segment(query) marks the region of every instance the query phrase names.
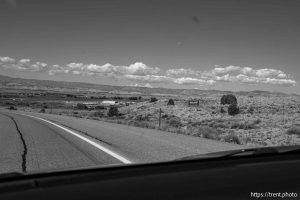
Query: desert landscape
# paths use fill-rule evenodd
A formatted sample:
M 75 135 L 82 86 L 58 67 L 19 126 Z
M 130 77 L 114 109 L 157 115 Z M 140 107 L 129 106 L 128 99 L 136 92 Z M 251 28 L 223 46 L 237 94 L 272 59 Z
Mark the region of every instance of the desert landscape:
M 188 135 L 226 142 L 254 146 L 283 146 L 300 144 L 300 99 L 298 95 L 292 94 L 274 93 L 261 91 L 241 92 L 217 91 L 185 90 L 168 90 L 156 88 L 105 86 L 91 84 L 81 86 L 78 82 L 73 89 L 72 84 L 61 82 L 19 79 L 3 77 L 1 84 L 0 106 L 6 109 L 45 113 L 97 120 L 151 129 L 156 129 L 169 132 Z

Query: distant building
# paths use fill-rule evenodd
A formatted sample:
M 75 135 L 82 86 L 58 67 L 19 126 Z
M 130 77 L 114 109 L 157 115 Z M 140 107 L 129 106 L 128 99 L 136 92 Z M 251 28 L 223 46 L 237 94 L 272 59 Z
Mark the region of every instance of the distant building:
M 105 100 L 104 102 L 103 100 L 101 104 L 104 105 L 108 106 L 111 105 L 116 105 L 119 103 L 117 101 Z
M 187 102 L 188 106 L 199 106 L 200 104 L 200 103 L 199 99 L 189 99 Z
M 84 102 L 82 103 L 88 107 L 88 109 L 96 109 L 94 108 L 100 104 L 97 102 Z

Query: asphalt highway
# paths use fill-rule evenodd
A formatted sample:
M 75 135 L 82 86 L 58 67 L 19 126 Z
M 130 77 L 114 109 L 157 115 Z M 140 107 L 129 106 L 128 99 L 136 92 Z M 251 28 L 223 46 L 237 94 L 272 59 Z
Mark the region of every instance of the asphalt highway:
M 11 172 L 27 172 L 49 170 L 55 170 L 108 165 L 166 161 L 176 159 L 187 156 L 212 152 L 243 148 L 243 146 L 178 134 L 149 129 L 137 128 L 124 125 L 108 123 L 94 120 L 90 120 L 57 115 L 26 112 L 16 112 L 0 110 L 0 174 Z

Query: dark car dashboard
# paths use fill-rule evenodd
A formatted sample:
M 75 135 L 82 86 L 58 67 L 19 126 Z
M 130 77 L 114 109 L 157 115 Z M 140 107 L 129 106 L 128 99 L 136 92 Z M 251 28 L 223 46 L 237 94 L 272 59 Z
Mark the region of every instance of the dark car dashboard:
M 248 199 L 275 196 L 281 199 L 284 194 L 295 199 L 299 198 L 300 193 L 300 157 L 299 153 L 284 155 L 256 155 L 229 157 L 196 159 L 188 160 L 180 160 L 172 162 L 148 164 L 138 164 L 123 166 L 107 167 L 77 170 L 61 172 L 41 173 L 17 176 L 9 176 L 0 179 L 0 199 L 29 199 L 33 200 L 50 199 L 161 199 Z

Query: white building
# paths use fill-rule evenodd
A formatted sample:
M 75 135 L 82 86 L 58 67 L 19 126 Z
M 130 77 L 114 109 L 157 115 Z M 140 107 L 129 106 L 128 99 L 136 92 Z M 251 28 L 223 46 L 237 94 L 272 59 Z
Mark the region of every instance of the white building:
M 102 101 L 102 105 L 117 105 L 118 104 L 117 101 L 105 100 L 106 101 Z

